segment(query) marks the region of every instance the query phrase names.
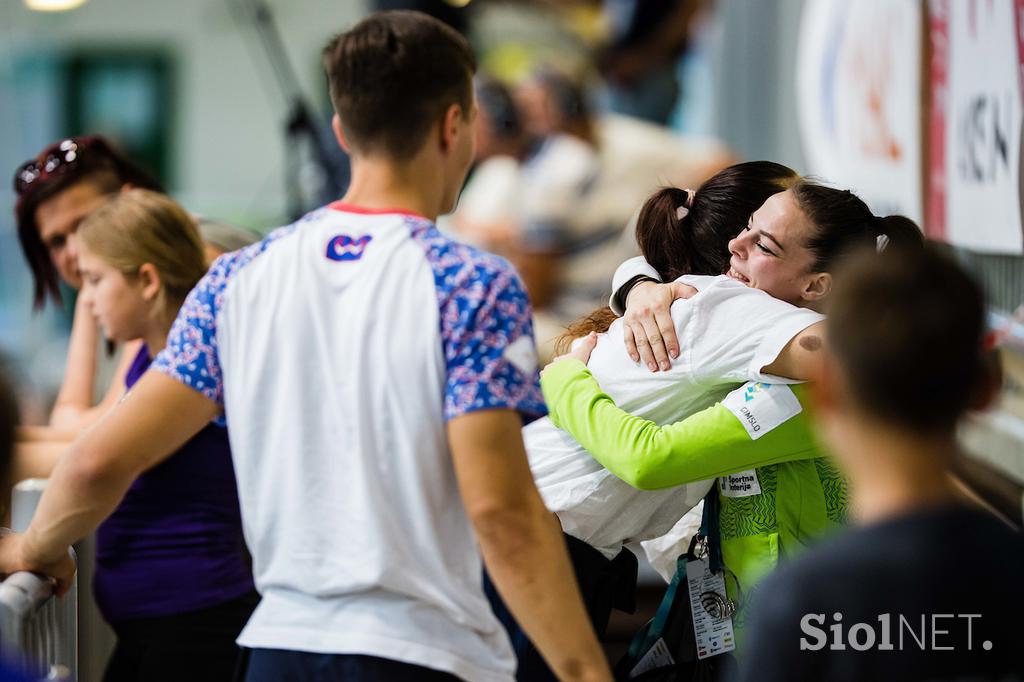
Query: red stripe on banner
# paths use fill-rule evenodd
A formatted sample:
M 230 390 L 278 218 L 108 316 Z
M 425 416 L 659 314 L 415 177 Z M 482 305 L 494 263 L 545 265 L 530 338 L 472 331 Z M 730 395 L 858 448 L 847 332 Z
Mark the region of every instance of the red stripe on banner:
M 1014 0 L 1014 7 L 1015 37 L 1017 46 L 1018 58 L 1018 72 L 1021 88 L 1021 96 L 1024 97 L 1024 0 Z
M 946 129 L 947 119 L 950 40 L 949 24 L 950 0 L 929 0 L 929 28 L 931 52 L 929 68 L 930 84 L 930 105 L 928 139 L 928 152 L 927 199 L 925 205 L 925 234 L 931 239 L 947 241 L 946 206 Z M 1023 4 L 1024 0 L 1014 0 Z
M 1017 46 L 1018 60 L 1018 75 L 1020 83 L 1020 96 L 1024 102 L 1024 0 L 1014 0 L 1014 20 L 1015 28 L 1014 32 Z M 1024 229 L 1024 200 L 1022 184 L 1024 180 L 1024 159 L 1018 159 L 1018 204 L 1021 208 L 1021 224 Z

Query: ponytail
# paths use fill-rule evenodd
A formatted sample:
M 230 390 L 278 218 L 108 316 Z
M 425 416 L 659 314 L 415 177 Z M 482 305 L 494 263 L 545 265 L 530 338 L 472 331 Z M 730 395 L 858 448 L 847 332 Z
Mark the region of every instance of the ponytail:
M 814 226 L 814 232 L 809 238 L 806 245 L 816 259 L 810 268 L 815 272 L 832 272 L 841 259 L 854 251 L 870 248 L 876 250 L 894 248 L 904 251 L 919 252 L 924 244 L 920 229 L 910 219 L 900 216 L 876 217 L 860 198 L 848 190 L 841 190 L 819 184 L 807 179 L 800 179 L 791 189 L 801 210 Z
M 877 250 L 894 249 L 902 251 L 920 251 L 924 245 L 924 239 L 921 231 L 913 221 L 903 215 L 891 215 L 884 217 L 875 217 L 872 222 L 873 231 L 876 237 L 876 243 L 880 245 L 884 242 L 888 245 Z
M 647 261 L 659 274 L 663 281 L 672 281 L 681 274 L 680 270 L 686 271 L 688 259 L 684 253 L 680 258 L 680 250 L 690 247 L 691 241 L 688 237 L 688 223 L 692 218 L 692 211 L 688 210 L 686 215 L 680 219 L 678 208 L 687 207 L 689 196 L 686 190 L 673 187 L 666 187 L 657 191 L 645 201 L 638 216 L 636 230 L 636 239 L 641 252 Z

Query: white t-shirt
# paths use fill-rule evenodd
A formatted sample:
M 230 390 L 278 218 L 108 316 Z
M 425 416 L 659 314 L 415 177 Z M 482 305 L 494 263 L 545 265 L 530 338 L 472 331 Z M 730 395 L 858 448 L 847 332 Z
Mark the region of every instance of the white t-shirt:
M 442 670 L 467 679 L 509 682 L 516 664 L 508 639 L 482 592 L 482 562 L 458 489 L 446 438 L 445 421 L 479 409 L 510 408 L 531 416 L 544 413 L 537 377 L 529 307 L 522 285 L 508 263 L 442 236 L 428 220 L 399 212 L 376 213 L 334 203 L 244 249 L 221 257 L 189 296 L 154 367 L 225 406 L 246 539 L 252 554 L 255 583 L 263 598 L 238 640 L 244 647 L 372 655 Z
M 682 352 L 669 371 L 653 373 L 630 359 L 622 341 L 621 319 L 614 322 L 607 333 L 602 334 L 587 366 L 602 388 L 623 410 L 661 424 L 670 424 L 714 404 L 739 384 L 748 381 L 788 382 L 762 373 L 761 369 L 775 360 L 780 351 L 799 332 L 824 318 L 820 314 L 782 302 L 725 276 L 684 276 L 679 279 L 700 290 L 692 299 L 675 301 L 671 309 Z M 558 515 L 565 532 L 589 543 L 611 559 L 625 542 L 645 540 L 663 535 L 692 507 L 701 500 L 713 481 L 708 481 L 656 491 L 640 491 L 621 481 L 594 459 L 570 435 L 545 418 L 524 427 L 523 433 L 534 478 L 547 506 Z

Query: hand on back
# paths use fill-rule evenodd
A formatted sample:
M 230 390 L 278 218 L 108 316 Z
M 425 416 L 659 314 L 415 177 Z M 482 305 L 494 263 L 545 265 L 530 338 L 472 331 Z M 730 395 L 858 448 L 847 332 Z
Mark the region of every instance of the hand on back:
M 698 292 L 694 287 L 678 282 L 659 284 L 652 282 L 643 282 L 634 286 L 628 295 L 623 323 L 624 341 L 630 356 L 636 363 L 642 361 L 652 372 L 671 368 L 671 361 L 680 355 L 679 345 L 670 309 L 674 300 L 691 298 Z
M 556 357 L 542 370 L 541 375 L 554 364 L 567 359 L 577 359 L 587 365 L 597 342 L 597 336 L 596 332 L 591 332 L 586 336 L 578 339 L 574 342 L 571 350 L 567 353 Z

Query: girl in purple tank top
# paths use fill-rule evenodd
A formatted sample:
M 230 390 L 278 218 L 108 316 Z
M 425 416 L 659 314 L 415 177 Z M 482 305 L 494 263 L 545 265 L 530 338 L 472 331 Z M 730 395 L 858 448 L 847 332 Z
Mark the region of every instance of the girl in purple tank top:
M 166 460 L 138 477 L 114 512 L 98 529 L 94 587 L 96 602 L 119 638 L 105 675 L 105 682 L 169 680 L 231 680 L 240 653 L 234 641 L 257 601 L 244 540 L 227 432 L 223 426 L 211 423 Z M 144 190 L 128 190 L 90 214 L 77 231 L 79 268 L 83 279 L 82 298 L 109 340 L 121 342 L 140 338 L 144 343 L 127 372 L 125 383 L 129 391 L 162 348 L 171 325 L 186 295 L 206 271 L 203 245 L 189 215 L 168 197 Z

